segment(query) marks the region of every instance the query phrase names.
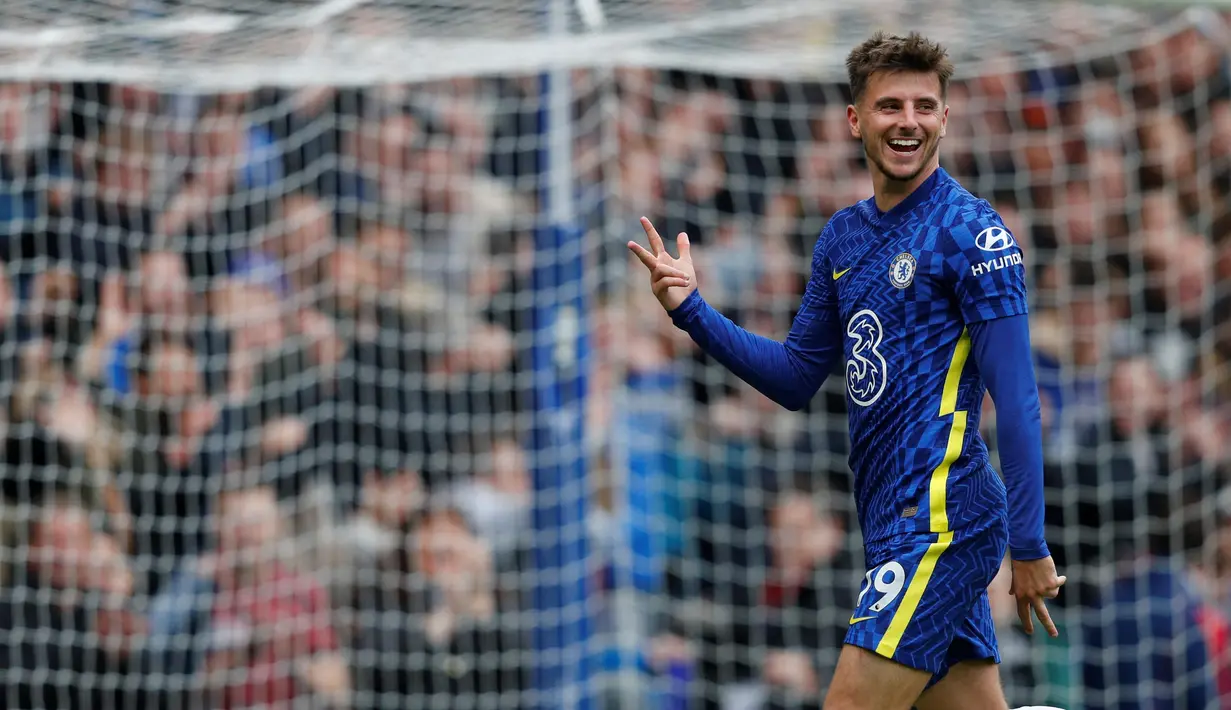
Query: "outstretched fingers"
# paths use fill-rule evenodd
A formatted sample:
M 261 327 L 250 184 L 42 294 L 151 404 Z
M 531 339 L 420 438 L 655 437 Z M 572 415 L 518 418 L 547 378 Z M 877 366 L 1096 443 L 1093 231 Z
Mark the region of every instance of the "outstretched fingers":
M 1050 637 L 1058 637 L 1058 631 L 1045 604 L 1042 599 L 1034 599 L 1031 604 L 1037 617 L 1044 627 Z
M 674 285 L 687 285 L 689 275 L 684 271 L 670 263 L 670 257 L 667 255 L 667 261 L 662 261 L 660 257 L 655 256 L 636 242 L 630 241 L 627 246 L 656 278 L 672 277 L 682 280 L 683 284 Z
M 633 241 L 629 241 L 627 246 L 649 270 L 653 270 L 657 264 L 657 258 L 639 244 Z
M 683 280 L 686 286 L 689 277 L 687 273 L 679 268 L 668 263 L 659 262 L 653 269 L 655 276 L 659 278 L 674 278 Z
M 651 252 L 656 256 L 664 252 L 664 243 L 661 237 L 648 218 L 642 217 L 640 222 L 648 238 Z
M 1024 597 L 1019 596 L 1017 599 L 1017 607 L 1018 615 L 1023 627 L 1024 632 L 1028 635 L 1032 635 L 1034 630 L 1033 620 L 1031 616 L 1031 606 L 1029 600 Z
M 1035 625 L 1032 616 L 1037 618 L 1050 637 L 1058 637 L 1058 630 L 1043 599 L 1038 597 L 1032 598 L 1022 596 L 1017 599 L 1017 606 L 1019 618 L 1022 623 L 1024 632 L 1029 635 L 1033 634 Z

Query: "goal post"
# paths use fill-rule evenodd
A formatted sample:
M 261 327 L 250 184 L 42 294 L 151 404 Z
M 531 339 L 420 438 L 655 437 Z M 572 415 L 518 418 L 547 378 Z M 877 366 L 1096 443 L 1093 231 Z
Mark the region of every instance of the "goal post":
M 573 92 L 568 68 L 545 71 L 540 78 L 540 168 L 544 177 L 540 192 L 540 226 L 536 229 L 534 281 L 535 340 L 533 348 L 536 403 L 534 428 L 535 538 L 535 690 L 541 694 L 541 707 L 596 708 L 592 682 L 590 598 L 592 590 L 591 558 L 586 528 L 591 498 L 585 447 L 585 397 L 590 296 L 584 232 L 576 208 L 573 150 Z M 567 36 L 570 5 L 566 0 L 545 0 L 549 38 Z
M 1231 373 L 1231 23 L 1226 2 L 799 0 L 249 0 L 7 0 L 0 10 L 0 422 L 5 452 L 0 530 L 0 658 L 63 658 L 64 667 L 14 664 L 0 684 L 0 705 L 38 706 L 37 691 L 99 707 L 124 706 L 114 694 L 206 691 L 216 706 L 313 699 L 357 708 L 807 708 L 825 693 L 864 568 L 850 497 L 845 382 L 834 375 L 804 412 L 785 412 L 733 379 L 670 325 L 624 246 L 648 215 L 664 235 L 689 232 L 705 298 L 749 330 L 782 339 L 801 300 L 816 236 L 834 211 L 871 194 L 869 169 L 845 125 L 845 53 L 874 30 L 918 30 L 948 45 L 956 64 L 941 165 L 999 211 L 1025 251 L 1044 431 L 1048 541 L 1071 582 L 1052 610 L 1063 634 L 1054 642 L 1020 633 L 1003 573 L 990 589 L 1010 705 L 1079 708 L 1138 693 L 1180 693 L 1131 662 L 1159 656 L 1180 661 L 1178 686 L 1231 695 L 1228 549 Z M 1156 604 L 1173 610 L 1168 640 L 1126 638 Z M 987 404 L 983 434 L 997 460 L 994 406 Z

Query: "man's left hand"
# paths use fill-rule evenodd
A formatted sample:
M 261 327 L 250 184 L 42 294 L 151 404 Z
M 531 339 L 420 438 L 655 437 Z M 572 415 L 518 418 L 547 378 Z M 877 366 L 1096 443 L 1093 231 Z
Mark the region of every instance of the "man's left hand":
M 1012 585 L 1010 593 L 1016 598 L 1019 617 L 1027 634 L 1033 634 L 1034 627 L 1031 609 L 1044 626 L 1050 636 L 1057 637 L 1058 632 L 1046 607 L 1045 600 L 1057 598 L 1060 589 L 1066 581 L 1066 577 L 1058 576 L 1053 559 L 1049 556 L 1040 559 L 1027 561 L 1012 561 Z

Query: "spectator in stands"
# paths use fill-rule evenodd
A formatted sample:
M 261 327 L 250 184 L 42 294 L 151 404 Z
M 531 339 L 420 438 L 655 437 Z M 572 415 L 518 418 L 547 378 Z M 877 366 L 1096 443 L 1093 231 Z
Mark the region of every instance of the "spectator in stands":
M 645 136 L 638 136 L 629 148 L 620 154 L 621 167 L 620 174 L 622 180 L 619 195 L 623 203 L 623 213 L 633 216 L 645 214 L 656 215 L 663 211 L 663 185 L 660 161 L 654 153 Z
M 315 306 L 320 296 L 316 290 L 324 284 L 326 257 L 337 247 L 332 216 L 321 201 L 307 194 L 300 193 L 287 196 L 280 202 L 279 209 L 259 252 L 275 259 L 285 274 L 284 296 L 292 298 L 294 303 Z
M 1227 496 L 1223 495 L 1218 502 L 1218 515 L 1217 524 L 1196 554 L 1191 556 L 1190 575 L 1203 600 L 1198 620 L 1206 640 L 1219 697 L 1224 706 L 1231 704 L 1231 528 Z
M 688 384 L 675 371 L 674 357 L 678 343 L 669 324 L 647 320 L 643 289 L 619 290 L 615 307 L 605 310 L 597 339 L 604 351 L 603 357 L 615 378 L 610 385 L 622 406 L 613 412 L 603 434 L 610 446 L 620 453 L 615 464 L 621 467 L 619 478 L 624 481 L 621 499 L 616 502 L 619 513 L 618 528 L 625 537 L 619 544 L 628 546 L 628 559 L 621 561 L 622 573 L 629 575 L 637 592 L 656 594 L 663 588 L 662 574 L 668 559 L 683 552 L 689 481 L 677 468 L 676 458 L 687 457 L 689 453 L 679 451 L 678 442 L 687 425 L 685 410 L 677 405 Z
M 661 165 L 664 195 L 669 211 L 665 217 L 677 223 L 699 242 L 712 242 L 722 215 L 730 215 L 734 210 L 727 172 L 721 149 L 721 138 L 731 125 L 735 103 L 731 97 L 698 86 L 696 91 L 678 92 L 672 96 L 673 105 L 666 107 L 655 132 Z
M 127 551 L 132 544 L 132 520 L 126 500 L 115 475 L 115 465 L 123 448 L 87 388 L 77 383 L 68 364 L 76 354 L 69 347 L 55 354 L 63 357 L 53 358 L 53 338 L 39 337 L 19 343 L 14 327 L 1 331 L 5 336 L 0 345 L 9 352 L 0 354 L 0 363 L 11 383 L 6 389 L 3 421 L 5 428 L 5 462 L 15 474 L 4 478 L 6 490 L 16 501 L 28 496 L 37 500 L 43 487 L 55 485 L 70 485 L 80 490 L 85 497 L 107 511 L 107 528 Z M 40 467 L 58 467 L 61 480 L 29 480 Z
M 326 468 L 306 464 L 297 457 L 306 450 L 331 443 L 328 418 L 317 415 L 321 408 L 332 406 L 340 395 L 338 366 L 346 356 L 346 345 L 337 334 L 333 320 L 314 308 L 289 309 L 279 295 L 284 284 L 278 269 L 253 254 L 237 264 L 235 273 L 215 292 L 215 316 L 226 329 L 231 345 L 227 390 L 229 430 L 245 434 L 242 456 L 244 461 L 265 463 L 281 472 L 276 481 L 280 496 L 294 496 L 315 479 L 333 477 Z M 356 488 L 359 482 L 352 480 L 350 486 Z
M 1115 302 L 1108 299 L 1096 288 L 1102 281 L 1099 267 L 1087 260 L 1076 260 L 1069 263 L 1053 263 L 1042 270 L 1040 281 L 1045 288 L 1068 294 L 1066 303 L 1051 305 L 1044 301 L 1032 316 L 1032 340 L 1042 393 L 1055 415 L 1054 438 L 1045 441 L 1050 455 L 1063 460 L 1072 458 L 1077 438 L 1092 428 L 1099 426 L 1104 418 L 1104 382 L 1098 373 L 1111 355 L 1111 345 L 1116 324 Z M 1045 293 L 1039 296 L 1040 301 L 1047 298 Z
M 1108 217 L 1105 204 L 1094 200 L 1091 186 L 1085 180 L 1076 180 L 1064 186 L 1060 191 L 1056 213 L 1056 223 L 1057 239 L 1066 252 L 1084 258 L 1093 258 L 1092 251 L 1096 249 L 1095 241 L 1106 236 Z
M 22 320 L 20 312 L 22 307 L 14 287 L 14 276 L 10 271 L 10 265 L 0 259 L 0 383 L 7 385 L 0 392 L 0 422 L 11 424 L 17 417 L 15 409 L 18 392 L 23 389 L 21 379 L 21 363 L 26 354 L 34 351 L 36 361 L 43 362 L 50 360 L 50 344 L 37 337 L 22 342 Z M 76 354 L 66 348 L 65 357 L 70 361 Z M 32 372 L 36 368 L 30 367 L 25 371 Z
M 1105 562 L 1116 552 L 1100 541 L 1118 530 L 1122 533 L 1134 525 L 1139 511 L 1134 505 L 1148 487 L 1171 476 L 1178 462 L 1168 429 L 1164 386 L 1150 359 L 1140 356 L 1116 362 L 1108 383 L 1106 404 L 1099 409 L 1107 414 L 1103 420 L 1087 426 L 1081 433 L 1072 479 L 1077 485 L 1066 493 L 1076 504 L 1058 512 L 1064 517 L 1056 522 L 1078 530 L 1078 549 L 1069 550 L 1071 564 Z
M 724 309 L 737 309 L 742 305 L 739 299 L 753 291 L 761 277 L 764 267 L 761 262 L 764 249 L 761 237 L 752 232 L 752 221 L 748 219 L 719 219 L 715 216 L 713 225 L 706 230 L 707 240 L 706 249 L 701 260 L 701 267 L 707 275 L 708 299 L 712 298 L 714 303 L 726 305 Z
M 270 135 L 262 126 L 252 126 L 245 111 L 247 99 L 240 95 L 237 101 L 220 97 L 206 101 L 193 125 L 190 166 L 184 179 L 157 219 L 154 232 L 161 237 L 179 237 L 183 235 L 216 236 L 221 239 L 205 241 L 215 247 L 201 253 L 198 273 L 211 274 L 219 271 L 218 257 L 229 253 L 228 235 L 253 229 L 268 215 L 268 198 L 282 175 L 281 158 L 275 154 Z
M 241 486 L 224 491 L 218 503 L 218 551 L 203 568 L 214 577 L 217 591 L 212 607 L 210 651 L 205 666 L 207 688 L 219 690 L 220 707 L 230 710 L 255 707 L 292 708 L 314 696 L 334 706 L 345 706 L 352 691 L 350 670 L 335 638 L 327 593 L 312 577 L 289 570 L 282 562 L 284 524 L 272 486 Z
M 423 517 L 410 539 L 402 569 L 418 573 L 399 577 L 394 587 L 370 589 L 359 597 L 363 604 L 355 657 L 373 659 L 354 670 L 363 688 L 399 707 L 429 706 L 436 701 L 452 707 L 470 707 L 492 702 L 502 708 L 520 708 L 531 699 L 520 692 L 528 688 L 527 668 L 516 660 L 526 648 L 524 635 L 527 631 L 517 621 L 520 605 L 514 596 L 498 588 L 489 545 L 470 530 L 461 514 L 450 508 L 434 508 Z
M 689 693 L 698 707 L 719 708 L 736 701 L 738 707 L 769 709 L 792 707 L 818 707 L 827 679 L 831 676 L 848 623 L 841 610 L 854 607 L 854 590 L 847 582 L 855 573 L 842 521 L 829 509 L 827 498 L 802 488 L 780 492 L 769 512 L 771 566 L 760 589 L 744 591 L 735 579 L 726 582 L 727 590 L 702 591 L 710 600 L 682 597 L 674 603 L 665 631 L 652 640 L 647 651 L 652 668 L 660 674 L 677 673 L 682 666 L 689 669 L 688 675 L 698 680 Z M 759 571 L 747 570 L 737 576 L 762 576 Z M 690 580 L 675 579 L 674 585 L 689 584 Z
M 88 134 L 90 138 L 73 143 L 74 180 L 68 183 L 69 189 L 51 191 L 48 207 L 54 216 L 68 219 L 55 220 L 46 227 L 46 233 L 37 232 L 31 236 L 49 243 L 40 247 L 59 259 L 72 259 L 82 266 L 81 275 L 90 276 L 90 266 L 100 266 L 106 269 L 131 268 L 136 254 L 154 247 L 157 214 L 154 205 L 153 187 L 157 182 L 154 163 L 160 149 L 152 128 L 124 122 L 116 115 L 90 117 L 88 126 L 73 126 L 72 130 Z
M 90 511 L 76 501 L 65 485 L 49 485 L 40 496 L 22 495 L 26 520 L 4 521 L 14 527 L 16 549 L 21 550 L 19 566 L 0 593 L 0 664 L 5 670 L 0 681 L 0 697 L 7 707 L 58 709 L 120 707 L 136 702 L 143 706 L 158 707 L 150 686 L 125 684 L 135 639 L 142 634 L 143 620 L 130 606 L 135 579 L 116 540 L 95 528 Z M 49 468 L 38 471 L 41 478 L 58 479 L 60 473 Z M 28 630 L 36 623 L 39 633 Z
M 149 330 L 171 333 L 175 335 L 190 332 L 194 325 L 193 316 L 200 315 L 188 276 L 188 271 L 183 254 L 172 251 L 149 251 L 140 257 L 133 284 L 137 291 L 137 306 L 134 310 Z
M 3 278 L 6 307 L 2 329 L 10 346 L 38 344 L 46 358 L 40 360 L 41 370 L 29 370 L 30 375 L 54 375 L 61 378 L 69 375 L 84 336 L 88 334 L 86 324 L 78 315 L 77 300 L 79 281 L 70 269 L 58 266 L 49 268 L 33 276 L 29 284 L 29 295 L 24 301 L 18 299 L 7 274 Z
M 123 274 L 113 273 L 104 278 L 99 290 L 98 303 L 95 311 L 93 329 L 88 339 L 75 353 L 75 376 L 83 382 L 93 382 L 124 395 L 130 388 L 126 370 L 132 347 L 131 339 L 134 335 L 135 320 L 128 309 Z
M 428 382 L 429 353 L 440 350 L 440 330 L 432 327 L 440 313 L 445 294 L 397 272 L 396 266 L 404 254 L 375 251 L 370 241 L 362 246 L 345 243 L 329 256 L 329 296 L 321 306 L 347 333 L 348 351 L 337 369 L 337 408 L 332 417 L 323 418 L 317 425 L 330 430 L 321 437 L 334 445 L 319 453 L 330 458 L 335 480 L 356 482 L 380 464 L 385 451 L 415 462 L 416 469 L 438 445 L 439 428 L 430 413 L 439 412 L 440 398 L 429 409 Z M 353 498 L 348 507 L 359 503 Z
M 497 570 L 518 569 L 516 554 L 529 546 L 529 541 L 525 536 L 529 529 L 531 508 L 531 485 L 529 463 L 522 445 L 513 436 L 500 436 L 488 447 L 484 447 L 477 452 L 475 470 L 470 480 L 460 482 L 452 492 L 456 507 L 465 515 L 468 525 L 493 548 Z
M 1114 710 L 1208 708 L 1216 701 L 1217 693 L 1208 644 L 1202 626 L 1202 602 L 1177 553 L 1180 541 L 1175 535 L 1171 496 L 1156 486 L 1145 498 L 1149 506 L 1137 520 L 1138 532 L 1130 535 L 1139 551 L 1129 552 L 1121 561 L 1110 584 L 1104 587 L 1099 599 L 1082 618 L 1082 672 L 1085 688 L 1083 700 L 1086 710 Z
M 419 189 L 411 164 L 414 155 L 422 146 L 425 137 L 424 122 L 411 112 L 396 112 L 382 118 L 360 122 L 357 130 L 350 135 L 348 153 L 355 158 L 352 169 L 341 172 L 337 180 L 338 199 L 343 204 L 343 221 L 354 225 L 358 219 L 370 220 L 391 217 L 414 199 L 415 190 Z
M 126 395 L 111 394 L 100 399 L 103 424 L 99 434 L 113 439 L 115 458 L 109 461 L 130 482 L 122 492 L 136 524 L 135 551 L 149 567 L 151 591 L 158 587 L 175 565 L 176 558 L 200 551 L 205 538 L 202 517 L 208 513 L 208 484 L 221 473 L 222 443 L 217 439 L 220 407 L 206 396 L 199 355 L 189 342 L 143 333 L 124 375 L 130 378 L 132 391 Z
M 212 343 L 211 334 L 200 318 L 203 314 L 189 281 L 189 273 L 182 254 L 170 251 L 150 251 L 137 256 L 137 271 L 132 276 L 113 271 L 104 278 L 100 287 L 93 335 L 81 352 L 78 363 L 78 375 L 88 379 L 99 378 L 108 389 L 121 396 L 132 394 L 133 388 L 127 369 L 144 333 L 155 339 L 167 338 L 178 341 L 195 340 L 207 347 Z
M 381 589 L 403 568 L 404 544 L 425 509 L 427 493 L 421 477 L 414 469 L 388 471 L 371 470 L 365 475 L 357 509 L 352 513 L 344 502 L 338 500 L 335 489 L 324 486 L 312 487 L 297 499 L 289 520 L 293 523 L 300 569 L 315 575 L 326 588 L 333 603 L 338 635 L 348 644 L 352 643 L 361 623 L 360 618 L 372 601 L 364 595 L 372 594 L 371 579 L 376 578 Z
M 48 267 L 33 274 L 24 310 L 24 331 L 50 345 L 53 350 L 51 354 L 57 365 L 71 365 L 75 356 L 88 334 L 88 320 L 81 317 L 79 305 L 83 301 L 82 281 L 70 266 L 65 264 Z
M 268 258 L 255 254 L 241 258 L 235 263 L 226 277 L 215 280 L 210 297 L 211 316 L 226 335 L 229 344 L 226 390 L 228 401 L 243 402 L 254 396 L 254 389 L 260 385 L 259 372 L 262 361 L 276 355 L 287 339 L 290 328 L 290 315 L 283 306 L 284 282 L 280 266 Z
M 773 565 L 759 601 L 768 609 L 769 623 L 763 634 L 769 650 L 762 663 L 762 678 L 771 688 L 769 708 L 796 707 L 804 699 L 815 703 L 833 672 L 848 623 L 841 610 L 855 607 L 854 588 L 847 580 L 857 575 L 845 539 L 845 527 L 831 509 L 827 496 L 800 491 L 788 491 L 779 495 L 770 513 L 770 537 Z M 760 633 L 751 628 L 746 643 L 753 644 Z
M 1177 190 L 1180 201 L 1187 212 L 1195 212 L 1204 204 L 1208 204 L 1209 182 L 1202 183 L 1196 169 L 1196 154 L 1192 136 L 1181 117 L 1167 110 L 1160 110 L 1143 117 L 1138 126 L 1138 141 L 1143 152 L 1142 181 L 1145 187 L 1160 187 L 1165 185 Z
M 37 179 L 48 166 L 39 158 L 52 148 L 54 114 L 52 104 L 55 93 L 50 86 L 26 82 L 6 82 L 0 85 L 0 226 L 5 235 L 12 235 L 11 229 L 22 229 L 26 227 L 25 222 L 36 218 L 40 210 Z
M 870 174 L 859 162 L 861 149 L 856 142 L 833 127 L 845 125 L 843 103 L 840 112 L 829 106 L 823 108 L 820 116 L 813 124 L 813 134 L 817 140 L 801 142 L 797 148 L 799 155 L 796 160 L 798 180 L 794 187 L 793 201 L 797 204 L 799 226 L 795 238 L 802 244 L 807 246 L 806 253 L 811 254 L 810 246 L 814 243 L 825 223 L 837 210 L 856 201 L 865 199 L 873 193 Z
M 666 581 L 669 601 L 658 613 L 648 654 L 653 659 L 679 660 L 674 652 L 663 652 L 664 648 L 679 651 L 678 639 L 685 639 L 696 682 L 691 691 L 693 700 L 700 708 L 719 708 L 725 684 L 747 682 L 757 675 L 758 654 L 766 641 L 761 628 L 754 635 L 747 625 L 749 613 L 760 602 L 757 581 L 765 572 L 768 549 L 754 531 L 768 527 L 769 506 L 763 504 L 772 436 L 798 432 L 786 415 L 775 421 L 757 400 L 763 396 L 749 388 L 737 388 L 733 394 L 714 400 L 706 410 L 708 436 L 697 456 L 699 493 L 689 507 L 694 508 L 680 560 L 671 560 Z

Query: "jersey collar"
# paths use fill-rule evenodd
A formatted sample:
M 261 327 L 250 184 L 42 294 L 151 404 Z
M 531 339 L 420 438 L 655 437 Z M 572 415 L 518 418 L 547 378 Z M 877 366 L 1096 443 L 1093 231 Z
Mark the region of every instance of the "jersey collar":
M 950 179 L 948 174 L 942 167 L 938 167 L 933 174 L 902 201 L 887 212 L 881 212 L 876 206 L 874 197 L 868 198 L 861 203 L 865 216 L 874 224 L 881 227 L 890 227 L 895 225 L 899 222 L 917 206 L 928 200 L 936 191 L 938 187 Z

